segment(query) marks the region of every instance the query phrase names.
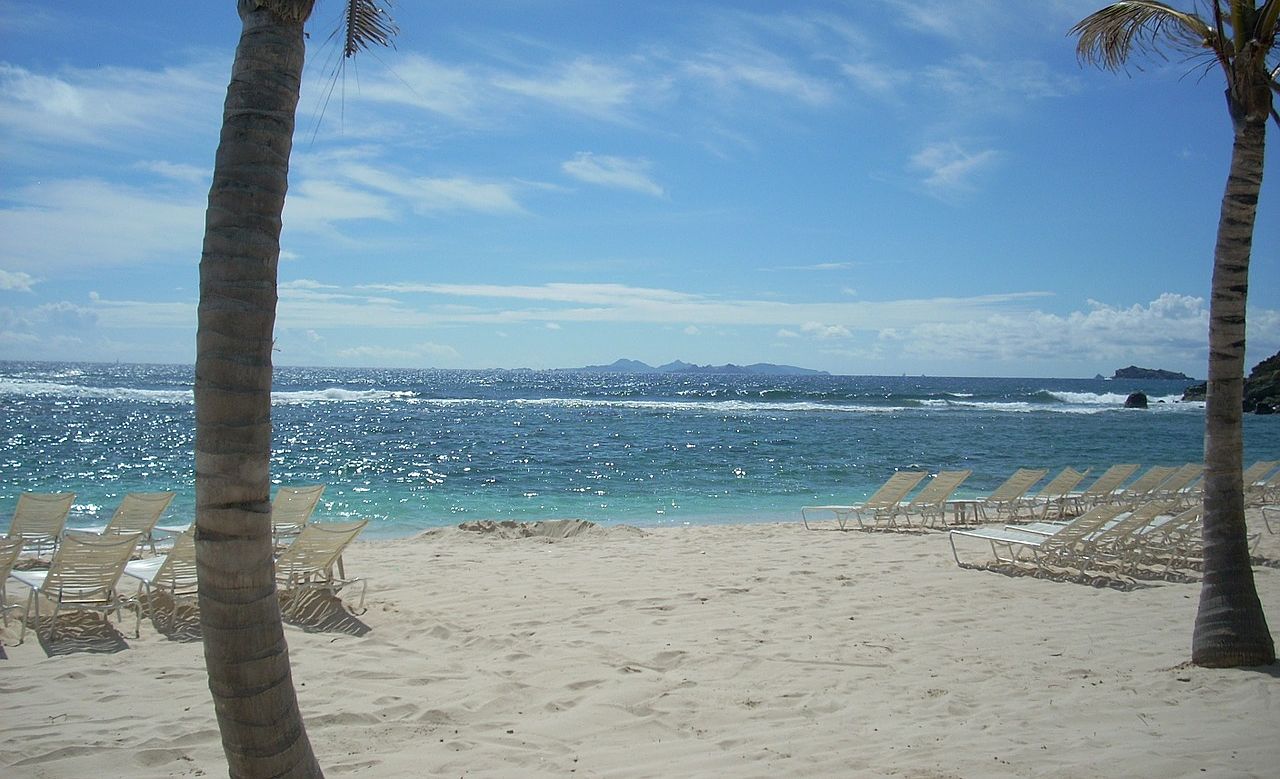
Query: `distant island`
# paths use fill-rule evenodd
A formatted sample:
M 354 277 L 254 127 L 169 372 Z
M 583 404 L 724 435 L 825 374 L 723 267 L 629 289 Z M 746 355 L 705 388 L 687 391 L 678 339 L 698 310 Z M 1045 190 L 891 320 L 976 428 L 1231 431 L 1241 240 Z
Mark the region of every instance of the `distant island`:
M 792 366 L 761 363 L 740 366 L 735 364 L 715 365 L 700 365 L 688 363 L 678 360 L 659 366 L 652 366 L 643 362 L 624 358 L 607 365 L 593 365 L 576 368 L 559 369 L 569 372 L 620 373 L 707 374 L 774 375 L 830 375 L 829 372 Z
M 1143 368 L 1131 365 L 1125 368 L 1117 369 L 1112 379 L 1148 380 L 1169 380 L 1194 381 L 1194 379 L 1182 373 L 1159 369 Z

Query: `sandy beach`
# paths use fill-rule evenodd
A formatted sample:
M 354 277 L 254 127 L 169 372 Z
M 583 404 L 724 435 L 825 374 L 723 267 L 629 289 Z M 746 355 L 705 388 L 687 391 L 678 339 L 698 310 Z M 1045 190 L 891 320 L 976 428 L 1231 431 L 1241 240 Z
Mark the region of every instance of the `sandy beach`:
M 346 555 L 347 572 L 368 577 L 367 611 L 346 625 L 316 632 L 287 627 L 296 687 L 313 744 L 328 776 L 546 776 L 1271 777 L 1280 754 L 1274 731 L 1280 704 L 1280 669 L 1210 670 L 1186 666 L 1199 584 L 1153 583 L 1127 591 L 960 568 L 952 558 L 946 534 L 807 532 L 797 520 L 779 517 L 776 523 L 670 529 L 592 528 L 563 539 L 447 528 L 404 540 L 357 542 Z M 16 623 L 4 631 L 8 659 L 0 662 L 0 762 L 6 774 L 36 777 L 225 775 L 226 768 L 206 687 L 200 643 L 167 639 L 145 620 L 138 640 L 126 615 L 123 651 L 48 656 L 36 638 L 16 647 Z M 1263 566 L 1254 569 L 1274 633 L 1280 621 L 1280 569 Z M 1257 522 L 1261 556 L 1280 560 L 1280 541 Z

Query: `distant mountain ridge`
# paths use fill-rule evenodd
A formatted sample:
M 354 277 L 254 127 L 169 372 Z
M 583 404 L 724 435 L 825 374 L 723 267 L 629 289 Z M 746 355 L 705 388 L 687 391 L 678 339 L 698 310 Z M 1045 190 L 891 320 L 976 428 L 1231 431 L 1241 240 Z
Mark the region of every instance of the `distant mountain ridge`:
M 568 372 L 622 373 L 707 374 L 778 375 L 830 375 L 829 372 L 793 366 L 762 363 L 741 366 L 733 364 L 718 365 L 698 365 L 678 360 L 659 366 L 653 366 L 640 361 L 623 358 L 607 365 L 593 365 L 576 368 L 560 369 Z

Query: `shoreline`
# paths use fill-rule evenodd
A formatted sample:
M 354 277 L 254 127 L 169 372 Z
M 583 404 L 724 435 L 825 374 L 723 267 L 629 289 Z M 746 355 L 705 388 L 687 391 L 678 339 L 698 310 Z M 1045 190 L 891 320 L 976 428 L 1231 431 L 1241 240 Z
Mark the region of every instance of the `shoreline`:
M 650 528 L 596 526 L 561 539 L 433 529 L 412 538 L 356 541 L 346 555 L 347 572 L 369 579 L 363 635 L 286 627 L 294 678 L 311 741 L 328 776 L 491 775 L 610 777 L 836 775 L 879 776 L 1262 776 L 1275 766 L 1271 717 L 1280 705 L 1280 675 L 1274 668 L 1225 671 L 1186 666 L 1199 584 L 1167 583 L 1125 591 L 958 568 L 943 534 L 811 532 L 789 522 Z M 201 644 L 169 641 L 145 621 L 138 640 L 126 616 L 124 652 L 47 657 L 33 639 L 8 651 L 0 684 L 12 703 L 0 709 L 0 763 L 51 778 L 91 775 L 107 764 L 136 778 L 226 773 L 203 670 Z M 1280 624 L 1280 568 L 1254 567 L 1260 596 Z M 1263 535 L 1260 555 L 1280 560 L 1280 536 Z

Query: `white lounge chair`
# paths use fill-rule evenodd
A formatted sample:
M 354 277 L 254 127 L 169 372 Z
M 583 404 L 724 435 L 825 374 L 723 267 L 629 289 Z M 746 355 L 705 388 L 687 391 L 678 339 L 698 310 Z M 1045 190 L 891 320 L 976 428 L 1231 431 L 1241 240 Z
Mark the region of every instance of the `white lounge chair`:
M 1038 514 L 1041 519 L 1047 519 L 1051 514 L 1061 517 L 1065 515 L 1066 504 L 1072 492 L 1089 474 L 1089 468 L 1082 472 L 1067 466 L 1036 493 L 1018 500 L 1018 508 L 1027 507 L 1029 517 L 1034 518 Z
M 361 583 L 359 606 L 363 606 L 366 584 L 363 579 L 346 577 L 342 561 L 343 552 L 367 525 L 368 519 L 353 522 L 341 523 L 326 522 L 305 524 L 296 538 L 281 554 L 275 563 L 275 576 L 278 588 L 288 599 L 288 605 L 282 605 L 282 613 L 286 616 L 295 615 L 302 601 L 302 595 L 310 591 L 323 591 L 335 596 L 344 588 L 356 583 Z
M 41 601 L 47 598 L 54 602 L 50 628 L 50 640 L 55 636 L 57 612 L 62 609 L 102 611 L 106 620 L 108 612 L 119 610 L 130 602 L 118 592 L 118 584 L 126 565 L 140 539 L 138 535 L 100 537 L 72 535 L 64 538 L 53 558 L 50 569 L 11 571 L 9 576 L 27 586 L 30 591 L 19 643 L 23 640 L 29 620 L 38 633 Z M 140 620 L 139 614 L 134 636 L 139 634 Z
M 47 547 L 51 553 L 56 552 L 71 507 L 75 498 L 75 493 L 25 493 L 20 494 L 7 534 L 8 538 L 21 538 L 24 542 L 24 550 L 32 548 L 37 556 Z
M 811 525 L 808 513 L 824 514 L 829 513 L 833 515 L 838 527 L 829 529 L 847 530 L 850 520 L 856 521 L 861 529 L 866 529 L 866 522 L 878 522 L 895 515 L 902 510 L 902 502 L 906 496 L 926 475 L 923 471 L 899 471 L 892 476 L 866 500 L 859 504 L 840 505 L 805 506 L 801 508 L 802 520 L 807 530 L 822 529 Z
M 286 544 L 287 540 L 297 536 L 308 522 L 318 503 L 325 488 L 324 484 L 298 487 L 280 486 L 272 503 L 272 531 L 275 544 L 278 550 Z
M 171 549 L 164 555 L 129 561 L 124 567 L 124 574 L 138 581 L 146 596 L 146 605 L 157 625 L 160 626 L 159 594 L 166 597 L 173 603 L 169 613 L 168 627 L 172 629 L 175 625 L 179 606 L 184 602 L 192 602 L 198 600 L 198 581 L 195 556 L 194 527 L 177 536 Z
M 958 471 L 940 471 L 929 480 L 917 495 L 904 505 L 900 514 L 904 525 L 911 527 L 911 518 L 918 515 L 921 519 L 921 524 L 927 526 L 936 526 L 940 523 L 945 525 L 945 509 L 947 501 L 955 491 L 971 474 L 971 469 Z M 895 518 L 891 515 L 888 520 L 889 526 L 896 526 Z
M 1070 501 L 1074 503 L 1078 511 L 1082 511 L 1100 503 L 1110 502 L 1116 498 L 1119 493 L 1121 485 L 1135 473 L 1140 466 L 1132 463 L 1112 465 L 1087 488 L 1083 492 L 1073 493 L 1069 496 Z
M 1123 507 L 1109 504 L 1102 504 L 1058 528 L 1051 534 L 1038 533 L 1015 527 L 995 528 L 980 528 L 968 530 L 951 530 L 949 535 L 953 556 L 958 565 L 963 565 L 956 546 L 956 538 L 972 538 L 987 541 L 997 562 L 1018 565 L 1030 563 L 1037 569 L 1046 570 L 1053 564 L 1083 569 L 1088 566 L 1087 545 L 1090 537 L 1122 513 Z
M 8 625 L 9 610 L 19 610 L 23 607 L 18 604 L 10 604 L 7 597 L 5 583 L 8 579 L 13 566 L 23 548 L 24 540 L 20 538 L 0 538 L 0 613 L 3 619 L 3 624 Z
M 963 523 L 971 516 L 974 523 L 988 518 L 987 510 L 992 509 L 998 519 L 1002 515 L 1010 517 L 1015 515 L 1029 489 L 1047 475 L 1048 469 L 1032 469 L 1020 468 L 988 495 L 974 498 L 949 499 L 946 506 L 951 507 L 958 523 Z
M 101 535 L 117 535 L 135 533 L 142 536 L 141 543 L 150 546 L 154 554 L 155 545 L 152 533 L 162 515 L 175 497 L 175 492 L 129 493 L 125 495 L 107 525 L 101 526 L 66 528 L 66 532 Z

